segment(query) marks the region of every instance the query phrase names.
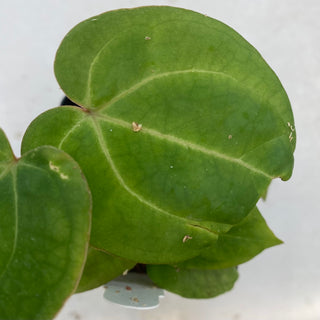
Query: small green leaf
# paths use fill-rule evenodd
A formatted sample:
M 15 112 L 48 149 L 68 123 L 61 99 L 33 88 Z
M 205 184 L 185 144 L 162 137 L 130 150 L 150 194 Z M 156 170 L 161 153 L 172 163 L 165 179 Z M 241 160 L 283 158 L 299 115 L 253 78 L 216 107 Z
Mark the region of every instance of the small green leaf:
M 81 275 L 86 257 L 90 230 L 90 222 L 91 196 L 86 182 L 77 163 L 62 151 L 50 146 L 43 146 L 25 153 L 22 158 L 18 160 L 14 158 L 8 142 L 1 129 L 0 132 L 0 205 L 1 209 L 0 224 L 0 319 L 5 320 L 37 320 L 52 319 L 62 306 L 65 301 L 75 290 Z
M 228 291 L 232 289 L 236 280 L 238 279 L 238 273 L 236 268 L 213 270 L 191 269 L 178 268 L 170 265 L 147 265 L 147 272 L 152 281 L 158 286 L 162 288 L 187 298 L 212 298 Z
M 102 285 L 108 282 L 122 274 L 125 271 L 132 268 L 137 263 L 125 259 L 113 256 L 105 252 L 103 252 L 92 247 L 89 247 L 89 249 L 85 266 L 80 282 L 77 289 L 77 293 L 93 289 Z
M 215 269 L 227 268 L 241 264 L 251 259 L 265 249 L 282 243 L 282 241 L 278 239 L 268 227 L 264 219 L 257 208 L 254 208 L 246 218 L 240 223 L 232 227 L 228 232 L 220 234 L 217 242 L 213 245 L 203 250 L 201 254 L 197 257 L 188 261 L 183 262 L 178 265 L 187 268 L 192 268 Z

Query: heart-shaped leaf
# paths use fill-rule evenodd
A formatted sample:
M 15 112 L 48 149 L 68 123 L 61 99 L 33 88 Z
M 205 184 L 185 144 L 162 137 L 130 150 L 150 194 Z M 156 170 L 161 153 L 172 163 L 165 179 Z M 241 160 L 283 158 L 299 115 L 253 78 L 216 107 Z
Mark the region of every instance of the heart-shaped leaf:
M 106 283 L 117 277 L 127 270 L 133 268 L 136 262 L 113 256 L 105 252 L 103 252 L 92 247 L 89 247 L 86 263 L 82 275 L 80 282 L 77 289 L 77 293 L 93 289 Z
M 282 241 L 278 239 L 268 227 L 264 219 L 257 208 L 254 208 L 244 220 L 231 228 L 228 232 L 220 233 L 218 240 L 215 244 L 203 250 L 200 255 L 190 260 L 181 263 L 179 266 L 186 268 L 218 269 L 236 266 L 251 259 L 265 249 L 282 243 Z
M 89 239 L 90 225 L 91 196 L 86 182 L 76 162 L 69 156 L 62 151 L 50 146 L 43 146 L 25 153 L 22 158 L 18 160 L 13 156 L 8 142 L 2 130 L 0 130 L 0 205 L 1 209 L 0 224 L 0 319 L 5 320 L 19 319 L 36 320 L 52 319 L 66 300 L 75 290 L 79 281 L 86 257 Z
M 134 9 L 109 12 L 82 22 L 66 36 L 57 53 L 55 71 L 59 84 L 68 96 L 84 108 L 63 107 L 47 112 L 34 121 L 24 137 L 22 152 L 43 144 L 51 144 L 68 152 L 79 163 L 87 178 L 93 195 L 93 222 L 91 242 L 93 246 L 132 260 L 147 263 L 172 263 L 196 257 L 202 249 L 214 243 L 218 237 L 211 224 L 237 224 L 248 215 L 273 178 L 289 179 L 292 171 L 295 134 L 290 103 L 277 77 L 254 48 L 232 29 L 218 21 L 190 11 L 171 7 L 144 7 Z
M 147 272 L 152 281 L 158 286 L 172 292 L 187 298 L 211 298 L 226 292 L 232 289 L 238 277 L 238 273 L 235 267 L 233 268 L 213 270 L 193 269 L 187 269 L 166 265 L 147 265 Z

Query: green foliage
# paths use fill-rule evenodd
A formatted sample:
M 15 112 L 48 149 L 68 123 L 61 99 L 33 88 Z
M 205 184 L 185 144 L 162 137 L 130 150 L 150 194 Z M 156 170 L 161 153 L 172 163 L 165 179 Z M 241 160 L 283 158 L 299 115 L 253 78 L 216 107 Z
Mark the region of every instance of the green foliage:
M 43 146 L 25 153 L 21 159 L 17 160 L 13 156 L 7 140 L 2 131 L 0 131 L 0 145 L 1 151 L 0 166 L 0 189 L 1 193 L 0 202 L 1 209 L 0 224 L 1 247 L 0 252 L 0 319 L 51 319 L 62 306 L 65 301 L 76 289 L 86 258 L 89 237 L 91 217 L 91 196 L 86 182 L 77 163 L 62 151 L 50 146 Z
M 188 269 L 180 268 L 168 265 L 149 265 L 147 269 L 148 274 L 155 284 L 161 287 L 187 298 L 208 298 L 217 296 L 232 289 L 236 280 L 238 279 L 238 273 L 235 267 L 227 269 L 212 270 L 194 269 Z
M 200 255 L 193 259 L 182 262 L 180 265 L 185 268 L 194 268 L 213 269 L 226 268 L 238 265 L 251 259 L 265 249 L 282 243 L 282 241 L 275 237 L 271 230 L 268 227 L 265 221 L 257 208 L 254 208 L 245 219 L 226 232 L 220 232 L 219 235 L 218 241 L 209 247 L 203 250 Z
M 111 11 L 84 21 L 71 30 L 61 44 L 56 55 L 55 72 L 58 82 L 68 97 L 82 107 L 59 107 L 45 112 L 31 123 L 22 141 L 22 158 L 18 161 L 13 157 L 6 138 L 1 139 L 0 179 L 2 216 L 0 238 L 5 245 L 1 252 L 0 271 L 11 272 L 10 267 L 40 270 L 44 277 L 32 292 L 32 275 L 16 279 L 10 273 L 5 279 L 7 288 L 13 294 L 20 282 L 27 306 L 18 310 L 15 319 L 52 318 L 66 297 L 73 292 L 81 275 L 78 292 L 94 288 L 112 279 L 137 263 L 148 264 L 148 274 L 157 285 L 186 297 L 195 298 L 212 297 L 231 289 L 238 276 L 235 266 L 249 260 L 264 249 L 282 243 L 274 236 L 255 205 L 264 194 L 273 178 L 289 179 L 292 173 L 295 142 L 294 122 L 288 98 L 277 77 L 255 49 L 233 30 L 221 22 L 191 11 L 169 7 L 142 7 L 134 9 Z M 24 260 L 30 252 L 29 243 L 33 244 L 35 255 L 42 257 L 53 245 L 58 251 L 48 257 L 50 264 L 43 265 L 43 258 L 35 259 L 26 266 Z M 86 265 L 82 274 L 88 243 L 88 226 L 89 193 L 79 167 L 87 180 L 92 196 L 92 225 Z M 50 286 L 45 278 L 46 272 L 56 274 L 49 279 L 56 282 L 49 295 L 42 293 Z M 13 301 L 2 306 L 4 319 L 10 319 Z M 17 242 L 17 227 L 26 240 Z M 15 260 L 17 244 L 23 247 Z M 18 225 L 15 216 L 25 216 Z M 37 212 L 43 219 L 31 219 Z M 44 298 L 32 302 L 37 294 Z

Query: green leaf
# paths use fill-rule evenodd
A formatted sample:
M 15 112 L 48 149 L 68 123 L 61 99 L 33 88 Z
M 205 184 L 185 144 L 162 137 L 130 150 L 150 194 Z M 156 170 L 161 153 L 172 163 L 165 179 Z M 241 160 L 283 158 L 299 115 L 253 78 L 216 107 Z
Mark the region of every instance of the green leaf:
M 25 153 L 21 159 L 15 159 L 4 133 L 0 129 L 0 205 L 1 209 L 0 224 L 0 318 L 4 320 L 21 319 L 33 320 L 40 319 L 52 319 L 62 306 L 67 298 L 75 291 L 79 281 L 86 257 L 89 238 L 90 224 L 91 196 L 86 182 L 76 162 L 63 152 L 50 146 L 43 146 Z
M 282 241 L 278 239 L 268 227 L 264 219 L 257 208 L 254 208 L 246 218 L 240 223 L 232 227 L 228 232 L 220 234 L 217 242 L 210 247 L 205 249 L 198 257 L 181 263 L 179 266 L 186 268 L 192 268 L 215 269 L 227 268 L 241 264 L 251 259 L 265 249 L 282 243 Z
M 80 282 L 77 289 L 77 293 L 93 289 L 107 283 L 108 282 L 120 275 L 125 271 L 132 268 L 137 263 L 125 259 L 113 256 L 105 252 L 103 252 L 92 247 L 89 247 L 89 249 L 85 266 Z
M 187 298 L 211 298 L 217 296 L 230 290 L 233 288 L 234 284 L 238 278 L 238 273 L 236 268 L 213 270 L 191 269 L 185 269 L 167 265 L 147 265 L 147 272 L 152 281 L 158 286 L 162 288 Z
M 202 248 L 214 242 L 218 238 L 217 234 L 201 227 L 201 223 L 192 219 L 181 217 L 166 211 L 160 205 L 159 207 L 150 201 L 146 200 L 124 181 L 118 172 L 113 161 L 108 155 L 100 129 L 94 122 L 92 116 L 76 107 L 60 107 L 46 112 L 37 118 L 28 129 L 24 137 L 22 151 L 33 148 L 38 145 L 49 144 L 65 150 L 76 160 L 82 168 L 87 179 L 93 196 L 93 205 L 92 228 L 90 242 L 92 246 L 131 260 L 144 263 L 167 262 L 175 262 L 185 260 L 196 256 Z M 187 235 L 192 236 L 195 241 L 184 243 L 183 238 Z M 126 152 L 127 148 L 120 145 L 119 151 Z M 105 134 L 114 134 L 109 130 L 104 130 Z M 134 185 L 137 181 L 129 181 Z M 135 135 L 130 129 L 129 133 Z M 149 167 L 153 166 L 151 161 Z
M 134 9 L 109 12 L 82 22 L 65 37 L 57 53 L 55 64 L 55 71 L 59 84 L 69 97 L 84 108 L 63 107 L 47 112 L 33 122 L 24 136 L 22 152 L 43 144 L 50 144 L 66 151 L 79 163 L 88 180 L 93 196 L 93 222 L 91 244 L 110 253 L 143 263 L 173 263 L 197 256 L 202 249 L 213 244 L 217 238 L 216 232 L 207 226 L 212 224 L 233 225 L 243 220 L 252 209 L 273 178 L 289 179 L 292 171 L 295 142 L 294 124 L 289 101 L 277 77 L 255 49 L 232 29 L 218 21 L 190 11 L 171 7 L 144 7 Z M 181 241 L 188 235 L 193 241 Z

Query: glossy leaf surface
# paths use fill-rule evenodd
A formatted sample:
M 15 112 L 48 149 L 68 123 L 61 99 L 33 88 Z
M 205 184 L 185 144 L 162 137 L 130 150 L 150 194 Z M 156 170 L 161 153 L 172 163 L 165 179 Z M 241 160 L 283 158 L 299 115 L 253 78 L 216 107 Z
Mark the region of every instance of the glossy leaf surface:
M 125 271 L 130 269 L 134 267 L 135 263 L 129 260 L 113 256 L 105 252 L 99 251 L 92 247 L 89 247 L 86 263 L 82 275 L 80 282 L 77 289 L 77 293 L 93 289 L 105 284 L 120 275 Z
M 26 133 L 23 144 L 23 152 L 41 144 L 51 144 L 66 151 L 79 163 L 87 178 L 93 195 L 93 225 L 91 242 L 93 246 L 138 262 L 151 263 L 172 263 L 198 256 L 199 251 L 213 244 L 218 239 L 213 224 L 236 225 L 248 215 L 273 178 L 289 179 L 292 171 L 295 134 L 292 114 L 289 101 L 278 79 L 256 50 L 231 28 L 215 20 L 187 10 L 167 7 L 143 7 L 135 9 L 113 11 L 92 18 L 79 24 L 66 36 L 57 53 L 55 71 L 60 86 L 70 98 L 84 108 L 64 107 L 49 111 L 35 120 Z M 187 236 L 193 241 L 182 241 Z
M 172 292 L 187 298 L 211 298 L 217 296 L 230 290 L 233 288 L 234 284 L 238 278 L 238 273 L 236 268 L 232 268 L 215 270 L 191 269 L 178 268 L 170 265 L 147 265 L 147 272 L 152 281 L 158 286 Z
M 0 222 L 0 319 L 5 320 L 19 319 L 36 320 L 52 319 L 66 300 L 76 289 L 86 259 L 88 242 L 89 243 L 91 199 L 87 184 L 76 162 L 69 156 L 62 151 L 50 146 L 43 146 L 24 154 L 22 158 L 18 160 L 14 158 L 5 135 L 0 129 L 0 205 L 1 209 Z
M 282 243 L 282 241 L 278 239 L 268 227 L 264 219 L 257 208 L 254 208 L 244 220 L 231 228 L 228 232 L 220 233 L 218 240 L 215 244 L 210 247 L 203 250 L 201 254 L 195 258 L 188 261 L 182 262 L 179 266 L 186 268 L 193 268 L 216 269 L 234 267 L 251 259 L 265 249 Z

